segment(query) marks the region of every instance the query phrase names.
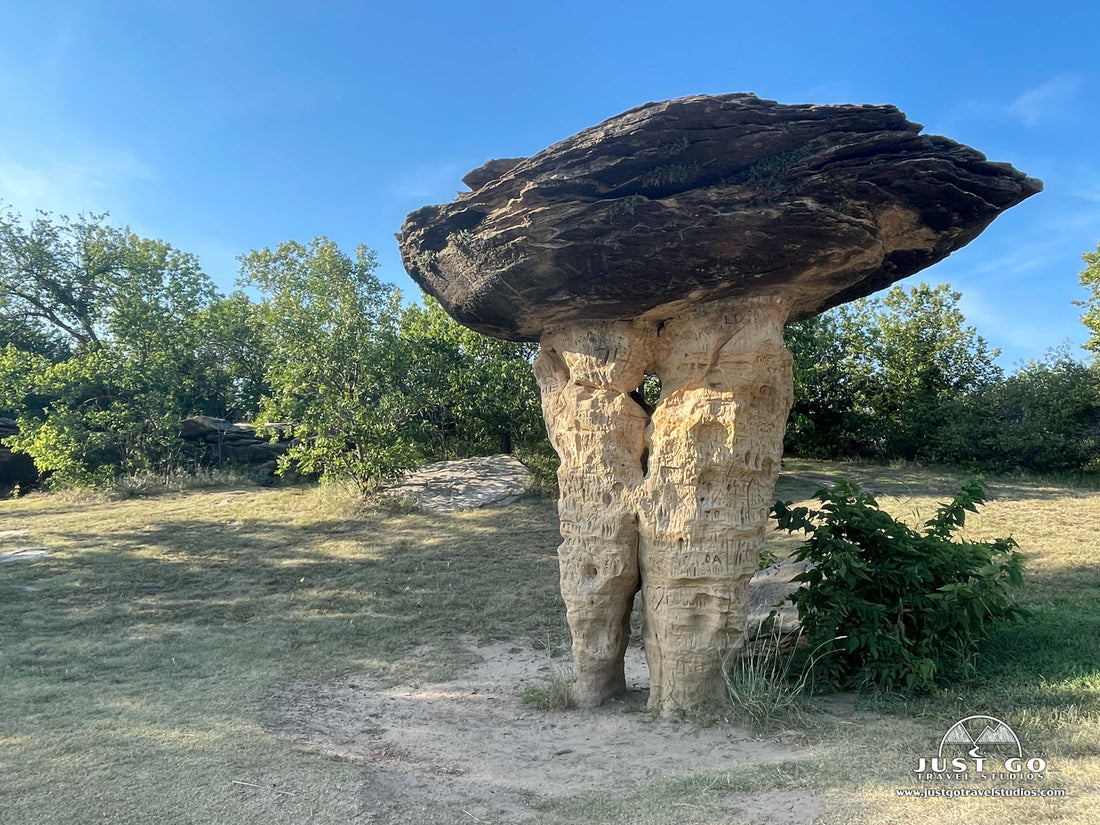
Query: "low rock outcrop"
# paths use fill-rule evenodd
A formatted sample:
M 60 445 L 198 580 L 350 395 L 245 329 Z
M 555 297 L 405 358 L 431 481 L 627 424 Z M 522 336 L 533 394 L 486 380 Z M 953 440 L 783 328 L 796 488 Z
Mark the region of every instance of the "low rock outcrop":
M 409 474 L 398 484 L 385 490 L 387 495 L 411 499 L 426 509 L 444 512 L 505 505 L 515 501 L 523 494 L 531 478 L 531 473 L 518 459 L 509 455 L 500 455 L 436 462 L 428 464 Z
M 206 462 L 213 465 L 219 465 L 229 462 L 244 466 L 259 474 L 271 474 L 275 471 L 279 457 L 289 449 L 292 441 L 285 437 L 285 428 L 277 424 L 268 425 L 260 430 L 249 424 L 236 424 L 224 419 L 201 415 L 180 421 L 180 435 L 184 440 L 205 445 Z M 276 440 L 269 439 L 272 434 L 276 435 Z

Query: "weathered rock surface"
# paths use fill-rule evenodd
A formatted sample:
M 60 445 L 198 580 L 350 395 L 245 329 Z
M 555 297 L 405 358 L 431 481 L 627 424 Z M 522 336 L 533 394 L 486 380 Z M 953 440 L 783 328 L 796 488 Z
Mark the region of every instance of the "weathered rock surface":
M 977 236 L 999 213 L 1041 190 L 1041 183 L 948 138 L 924 135 L 893 106 L 782 105 L 747 95 L 691 97 L 641 106 L 556 144 L 530 158 L 491 161 L 463 179 L 473 189 L 448 205 L 425 207 L 409 215 L 398 238 L 408 273 L 461 323 L 498 338 L 537 340 L 545 330 L 580 320 L 666 319 L 704 301 L 772 292 L 787 296 L 792 321 L 871 293 L 939 261 Z
M 221 418 L 199 415 L 180 421 L 181 439 L 206 445 L 207 462 L 217 465 L 230 461 L 246 466 L 258 473 L 274 473 L 279 457 L 289 448 L 291 441 L 283 437 L 283 429 L 278 425 L 271 425 L 259 432 L 251 424 L 236 424 Z M 273 441 L 267 436 L 275 433 L 277 440 Z
M 426 509 L 445 512 L 493 506 L 501 506 L 514 502 L 524 493 L 531 478 L 531 472 L 514 456 L 500 455 L 436 462 L 424 466 L 404 478 L 401 483 L 386 490 L 387 494 L 412 499 Z
M 629 617 L 635 593 L 641 589 L 645 614 L 645 648 L 651 676 L 650 704 L 673 710 L 708 702 L 722 692 L 722 668 L 747 631 L 748 590 L 765 537 L 772 492 L 779 471 L 786 416 L 792 400 L 791 358 L 781 340 L 786 308 L 774 299 L 716 301 L 670 320 L 660 331 L 645 322 L 588 322 L 546 334 L 535 367 L 551 442 L 561 458 L 559 515 L 563 542 L 559 550 L 561 587 L 571 631 L 577 676 L 572 695 L 580 706 L 593 706 L 624 689 L 623 656 L 629 637 Z M 662 376 L 661 398 L 652 415 L 631 396 L 648 372 Z
M 1040 190 L 1041 183 L 945 138 L 927 136 L 890 106 L 784 106 L 747 95 L 690 98 L 639 107 L 523 160 L 492 161 L 464 178 L 473 189 L 449 205 L 426 207 L 408 216 L 399 239 L 409 273 L 461 323 L 497 337 L 541 340 L 535 371 L 550 439 L 559 455 L 560 574 L 577 675 L 572 697 L 581 706 L 595 706 L 625 688 L 624 663 L 633 597 L 641 591 L 646 620 L 645 647 L 651 678 L 650 703 L 665 712 L 703 706 L 723 692 L 722 670 L 748 634 L 749 585 L 762 548 L 793 390 L 791 360 L 781 338 L 784 324 L 873 292 L 940 260 L 978 235 L 997 214 Z M 660 378 L 661 396 L 652 409 L 638 391 L 648 375 Z

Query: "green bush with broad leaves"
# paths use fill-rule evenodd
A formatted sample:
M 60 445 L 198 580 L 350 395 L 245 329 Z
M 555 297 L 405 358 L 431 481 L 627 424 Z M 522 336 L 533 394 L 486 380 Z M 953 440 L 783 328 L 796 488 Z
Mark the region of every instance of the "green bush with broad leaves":
M 981 482 L 971 480 L 918 531 L 882 511 L 873 497 L 853 483 L 843 482 L 815 493 L 821 508 L 792 507 L 790 502 L 777 502 L 773 510 L 780 529 L 808 534 L 794 558 L 813 565 L 794 580 L 806 584 L 789 598 L 797 607 L 802 627 L 802 649 L 816 652 L 809 663 L 816 689 L 879 689 L 911 694 L 926 692 L 943 683 L 972 675 L 977 648 L 995 623 L 1021 618 L 1026 612 L 1015 603 L 1010 589 L 1022 585 L 1022 558 L 1012 537 L 983 542 L 959 537 L 967 512 L 975 513 L 987 496 Z

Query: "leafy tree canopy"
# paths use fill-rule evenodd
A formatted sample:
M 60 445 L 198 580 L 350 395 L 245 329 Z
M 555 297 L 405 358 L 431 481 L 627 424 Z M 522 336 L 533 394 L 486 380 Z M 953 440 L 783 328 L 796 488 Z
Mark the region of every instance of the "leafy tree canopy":
M 22 433 L 7 440 L 10 446 L 30 454 L 55 483 L 87 483 L 122 473 L 138 473 L 180 464 L 184 454 L 178 438 L 178 420 L 194 413 L 223 414 L 231 407 L 235 381 L 220 366 L 207 344 L 218 337 L 214 322 L 220 297 L 195 257 L 163 242 L 106 226 L 103 215 L 83 216 L 75 220 L 40 213 L 27 225 L 7 212 L 0 219 L 0 329 L 3 354 L 0 358 L 0 413 L 17 417 Z
M 1096 358 L 1100 359 L 1100 243 L 1094 252 L 1086 252 L 1082 257 L 1087 267 L 1079 274 L 1080 284 L 1090 292 L 1088 298 L 1076 304 L 1086 309 L 1081 319 L 1090 332 L 1090 337 L 1083 346 L 1092 352 Z
M 241 257 L 241 283 L 260 290 L 258 317 L 266 355 L 265 379 L 271 390 L 261 403 L 260 420 L 288 424 L 298 441 L 285 457 L 284 470 L 292 467 L 327 478 L 348 478 L 364 490 L 417 464 L 416 431 L 420 425 L 404 385 L 407 380 L 399 343 L 400 292 L 376 279 L 376 255 L 361 245 L 351 257 L 326 238 L 317 236 L 308 246 L 291 241 Z
M 459 324 L 447 315 L 434 299 L 425 296 L 424 307 L 412 304 L 406 308 L 401 321 L 401 339 L 408 354 L 407 363 L 411 385 L 420 392 L 419 415 L 428 423 L 431 442 L 427 448 L 442 457 L 495 451 L 509 453 L 520 447 L 530 447 L 546 438 L 541 416 L 539 395 L 530 366 L 537 350 L 534 344 L 504 341 L 487 337 Z
M 293 468 L 331 478 L 348 478 L 365 490 L 427 460 L 503 451 L 545 440 L 531 368 L 532 346 L 490 339 L 457 324 L 430 298 L 423 305 L 402 305 L 399 291 L 377 279 L 375 254 L 362 246 L 350 257 L 327 238 L 319 237 L 306 246 L 292 241 L 242 257 L 242 283 L 261 291 L 258 313 L 269 391 L 261 403 L 261 419 L 288 425 L 299 441 L 286 455 L 284 470 Z
M 831 457 L 851 456 L 941 460 L 939 440 L 957 398 L 1002 379 L 1002 373 L 994 360 L 998 353 L 972 327 L 968 327 L 958 305 L 962 295 L 945 284 L 933 287 L 922 283 L 907 289 L 896 285 L 879 298 L 862 299 L 789 328 L 786 337 L 794 358 L 796 397 L 788 443 L 796 452 Z

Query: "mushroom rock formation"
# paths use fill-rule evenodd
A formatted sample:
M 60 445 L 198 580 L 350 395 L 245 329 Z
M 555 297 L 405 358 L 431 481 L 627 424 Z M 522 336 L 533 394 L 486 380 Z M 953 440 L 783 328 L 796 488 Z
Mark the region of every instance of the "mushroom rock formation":
M 792 394 L 791 359 L 782 341 L 783 325 L 874 292 L 937 262 L 975 238 L 999 213 L 1041 190 L 1041 183 L 944 137 L 928 136 L 893 106 L 784 105 L 742 94 L 692 97 L 637 107 L 526 159 L 492 160 L 463 179 L 471 189 L 450 203 L 410 213 L 398 238 L 407 271 L 459 322 L 491 336 L 542 343 L 534 367 L 551 442 L 560 456 L 560 572 L 577 673 L 573 699 L 582 706 L 594 706 L 624 689 L 623 658 L 633 597 L 642 590 L 652 704 L 668 711 L 700 706 L 722 691 L 722 668 L 744 633 L 747 590 L 763 542 Z M 638 390 L 649 375 L 660 377 L 661 394 L 652 410 Z

